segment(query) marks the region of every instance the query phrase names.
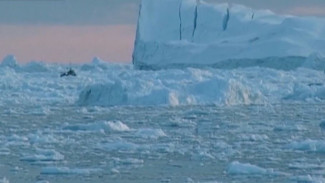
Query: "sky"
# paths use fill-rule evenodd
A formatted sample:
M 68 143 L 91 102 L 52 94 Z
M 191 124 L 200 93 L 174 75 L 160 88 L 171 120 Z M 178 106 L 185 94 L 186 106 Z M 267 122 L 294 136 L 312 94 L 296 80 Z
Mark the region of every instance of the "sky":
M 136 26 L 138 11 L 140 0 L 0 0 L 0 59 L 9 54 L 15 55 L 19 61 L 24 62 L 33 61 L 64 62 L 68 63 L 75 62 L 89 62 L 96 56 L 106 61 L 125 62 L 131 62 Z M 217 3 L 224 2 L 242 4 L 259 9 L 270 9 L 278 13 L 287 14 L 314 16 L 325 16 L 325 0 L 205 0 L 212 3 Z

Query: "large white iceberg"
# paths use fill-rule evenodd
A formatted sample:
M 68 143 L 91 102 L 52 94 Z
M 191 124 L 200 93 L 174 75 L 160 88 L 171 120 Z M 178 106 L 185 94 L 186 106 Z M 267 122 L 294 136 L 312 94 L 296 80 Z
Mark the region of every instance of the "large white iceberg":
M 268 10 L 256 10 L 240 5 L 218 4 L 209 4 L 199 0 L 142 0 L 139 16 L 137 32 L 133 57 L 133 64 L 139 68 L 147 67 L 152 68 L 177 67 L 188 66 L 213 66 L 221 68 L 238 67 L 238 66 L 272 64 L 278 65 L 285 61 L 292 65 L 298 65 L 305 61 L 305 58 L 315 53 L 321 57 L 325 57 L 325 20 L 320 18 L 310 17 L 280 16 Z

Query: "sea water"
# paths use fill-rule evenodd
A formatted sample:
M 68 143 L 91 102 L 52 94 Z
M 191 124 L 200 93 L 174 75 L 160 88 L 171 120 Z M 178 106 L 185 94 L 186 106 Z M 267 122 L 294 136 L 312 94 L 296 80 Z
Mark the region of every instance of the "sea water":
M 324 182 L 325 164 L 325 130 L 320 125 L 325 115 L 325 105 L 291 104 L 279 104 L 267 106 L 256 105 L 223 107 L 213 106 L 155 107 L 112 107 L 108 108 L 65 106 L 49 106 L 46 111 L 38 114 L 29 112 L 40 110 L 32 106 L 16 106 L 17 112 L 7 112 L 5 107 L 1 107 L 0 134 L 0 177 L 4 177 L 11 182 L 23 183 L 44 182 L 150 182 Z
M 92 182 L 212 182 L 325 182 L 325 112 L 323 71 L 301 68 L 296 70 L 286 71 L 263 68 L 246 68 L 230 70 L 210 69 L 196 69 L 153 71 L 136 71 L 130 65 L 98 64 L 73 65 L 77 73 L 77 77 L 60 78 L 60 72 L 66 70 L 68 66 L 34 63 L 26 66 L 17 65 L 0 67 L 1 76 L 0 125 L 0 182 L 28 183 L 65 182 L 73 183 Z M 122 88 L 116 92 L 109 86 L 112 82 Z M 121 97 L 113 106 L 110 97 Z M 87 99 L 82 93 L 91 90 Z M 118 92 L 125 92 L 122 96 Z

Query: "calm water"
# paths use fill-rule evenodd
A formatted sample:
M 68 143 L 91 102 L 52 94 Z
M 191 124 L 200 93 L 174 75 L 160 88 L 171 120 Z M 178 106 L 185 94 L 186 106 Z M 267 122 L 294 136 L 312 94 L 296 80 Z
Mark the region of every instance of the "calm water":
M 65 106 L 41 107 L 24 106 L 2 107 L 0 111 L 0 178 L 5 177 L 9 182 L 18 183 L 53 182 L 71 183 L 92 182 L 137 182 L 141 183 L 152 182 L 322 182 L 325 174 L 325 131 L 321 128 L 320 123 L 325 120 L 325 105 L 315 104 L 280 104 L 263 106 L 258 105 L 225 107 L 211 106 L 169 107 L 123 107 L 109 108 Z M 254 167 L 259 171 L 244 172 L 240 170 Z M 230 166 L 238 162 L 237 170 Z

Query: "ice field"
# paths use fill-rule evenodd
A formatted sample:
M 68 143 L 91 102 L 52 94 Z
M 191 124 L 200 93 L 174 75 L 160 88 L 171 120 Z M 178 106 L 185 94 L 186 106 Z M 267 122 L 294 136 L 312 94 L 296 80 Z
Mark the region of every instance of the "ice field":
M 0 175 L 2 182 L 28 183 L 65 182 L 218 182 L 324 182 L 325 166 L 325 101 L 324 71 L 320 69 L 316 70 L 309 66 L 303 66 L 290 70 L 285 70 L 263 67 L 252 67 L 232 69 L 194 68 L 151 71 L 134 70 L 132 65 L 113 64 L 94 59 L 93 62 L 81 65 L 63 65 L 34 62 L 23 65 L 16 63 L 14 57 L 8 56 L 0 67 L 1 80 L 0 89 Z M 70 67 L 76 71 L 77 77 L 60 77 L 60 73 Z

